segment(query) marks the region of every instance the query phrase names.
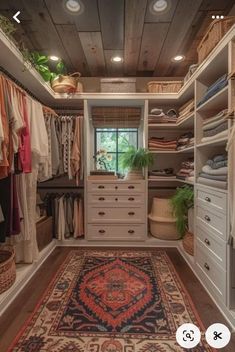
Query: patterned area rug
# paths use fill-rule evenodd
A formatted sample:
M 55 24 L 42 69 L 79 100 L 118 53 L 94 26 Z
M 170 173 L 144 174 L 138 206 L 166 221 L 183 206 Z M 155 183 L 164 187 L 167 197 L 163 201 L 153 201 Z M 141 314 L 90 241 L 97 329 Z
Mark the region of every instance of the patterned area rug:
M 32 316 L 27 322 L 8 351 L 37 352 L 157 352 L 185 351 L 176 343 L 175 334 L 177 329 L 182 323 L 191 322 L 204 330 L 190 299 L 176 273 L 165 251 L 137 250 L 87 250 L 71 250 L 65 261 L 60 268 L 35 310 Z M 191 351 L 198 352 L 207 352 L 212 351 L 204 341 Z

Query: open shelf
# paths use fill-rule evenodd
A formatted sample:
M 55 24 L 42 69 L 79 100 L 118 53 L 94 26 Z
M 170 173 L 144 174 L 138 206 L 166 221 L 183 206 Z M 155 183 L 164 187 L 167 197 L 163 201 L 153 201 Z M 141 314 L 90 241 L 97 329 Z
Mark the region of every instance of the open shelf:
M 219 138 L 221 139 L 216 139 L 206 142 L 198 144 L 197 145 L 198 148 L 201 148 L 209 146 L 222 146 L 226 145 L 228 140 L 228 135 L 227 137 Z
M 201 113 L 202 112 L 204 112 L 212 110 L 222 109 L 226 107 L 227 107 L 228 103 L 228 85 L 214 95 L 209 99 L 197 108 L 197 111 Z
M 178 154 L 189 153 L 193 153 L 194 149 L 194 146 L 192 146 L 187 148 L 186 148 L 182 150 L 161 150 L 151 151 L 150 149 L 150 153 L 155 154 Z
M 179 127 L 182 129 L 192 129 L 194 125 L 194 112 L 191 114 L 185 119 L 181 121 L 178 123 L 164 123 L 152 124 L 148 124 L 149 129 L 153 130 L 155 129 L 160 130 L 164 130 L 175 129 Z

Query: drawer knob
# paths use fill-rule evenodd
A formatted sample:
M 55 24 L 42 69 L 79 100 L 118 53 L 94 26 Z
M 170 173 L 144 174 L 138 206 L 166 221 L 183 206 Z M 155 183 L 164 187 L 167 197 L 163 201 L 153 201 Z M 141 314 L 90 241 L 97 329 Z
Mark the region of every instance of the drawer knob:
M 210 241 L 206 238 L 204 241 L 209 247 L 210 245 Z
M 102 185 L 99 185 L 98 187 L 99 189 L 103 189 L 106 188 Z
M 128 188 L 129 189 L 133 189 L 136 188 L 132 185 L 129 185 Z
M 136 232 L 133 230 L 128 230 L 129 235 L 130 234 L 134 234 Z
M 115 201 L 118 201 L 118 198 L 115 198 Z
M 104 201 L 106 199 L 103 197 L 101 197 L 100 196 L 99 201 Z
M 209 271 L 210 269 L 209 265 L 206 263 L 204 265 L 205 269 Z
M 128 198 L 129 201 L 133 201 L 136 200 L 132 197 Z
M 128 215 L 131 216 L 135 215 L 135 212 L 128 212 Z
M 205 199 L 207 202 L 211 202 L 211 199 L 209 197 L 205 197 Z
M 118 189 L 118 186 L 115 186 L 115 189 Z
M 101 234 L 104 234 L 106 231 L 101 229 L 102 230 L 99 230 L 100 235 Z
M 205 215 L 204 219 L 208 222 L 212 221 L 211 220 L 209 216 L 207 215 Z
M 105 215 L 105 212 L 99 212 L 98 215 L 103 216 Z

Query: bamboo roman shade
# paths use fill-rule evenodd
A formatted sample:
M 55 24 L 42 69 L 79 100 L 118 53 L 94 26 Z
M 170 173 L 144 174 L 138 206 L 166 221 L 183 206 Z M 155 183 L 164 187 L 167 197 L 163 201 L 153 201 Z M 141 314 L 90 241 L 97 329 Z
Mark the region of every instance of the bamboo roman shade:
M 141 107 L 92 107 L 92 123 L 95 128 L 138 128 L 140 124 L 141 116 Z

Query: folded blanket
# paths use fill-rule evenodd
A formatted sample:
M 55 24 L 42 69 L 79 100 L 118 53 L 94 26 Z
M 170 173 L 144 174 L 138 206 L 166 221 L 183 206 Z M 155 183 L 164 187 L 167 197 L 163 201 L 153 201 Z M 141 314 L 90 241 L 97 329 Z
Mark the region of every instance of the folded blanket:
M 223 131 L 213 136 L 208 137 L 204 137 L 201 139 L 201 143 L 205 143 L 211 141 L 223 138 L 228 136 L 228 130 L 224 130 L 226 131 Z
M 200 175 L 198 176 L 205 178 L 214 180 L 223 181 L 227 181 L 227 175 L 213 175 L 202 172 L 198 174 Z
M 225 74 L 221 77 L 209 87 L 200 101 L 198 102 L 197 107 L 198 107 L 204 103 L 213 96 L 225 87 L 228 83 L 227 74 Z
M 206 165 L 202 167 L 202 172 L 213 175 L 227 175 L 228 173 L 228 167 L 222 167 L 218 169 L 214 169 L 209 166 L 210 165 Z
M 203 130 L 203 135 L 204 137 L 208 137 L 216 135 L 219 133 L 220 133 L 228 129 L 228 122 L 226 121 L 224 121 L 214 128 L 204 131 Z
M 226 189 L 227 189 L 227 182 L 223 181 L 220 181 L 208 179 L 202 177 L 198 177 L 197 182 L 200 184 L 202 184 L 217 188 Z
M 223 161 L 228 159 L 228 158 L 227 154 L 217 154 L 218 155 L 215 155 L 212 157 L 212 161 L 215 162 Z
M 207 163 L 207 165 L 211 166 L 212 169 L 218 169 L 224 167 L 228 166 L 227 165 L 227 160 L 220 161 L 218 162 L 214 162 L 210 160 L 208 160 Z
M 191 176 L 187 178 L 187 181 L 194 182 L 195 179 L 194 176 Z
M 228 112 L 228 109 L 225 109 L 221 111 L 217 114 L 216 115 L 206 119 L 203 122 L 203 130 L 207 125 L 211 125 L 210 124 L 219 120 L 219 121 L 226 116 L 227 116 Z
M 215 128 L 223 123 L 227 122 L 228 121 L 227 118 L 223 117 L 213 122 L 207 124 L 202 127 L 202 130 L 205 131 L 211 130 Z

